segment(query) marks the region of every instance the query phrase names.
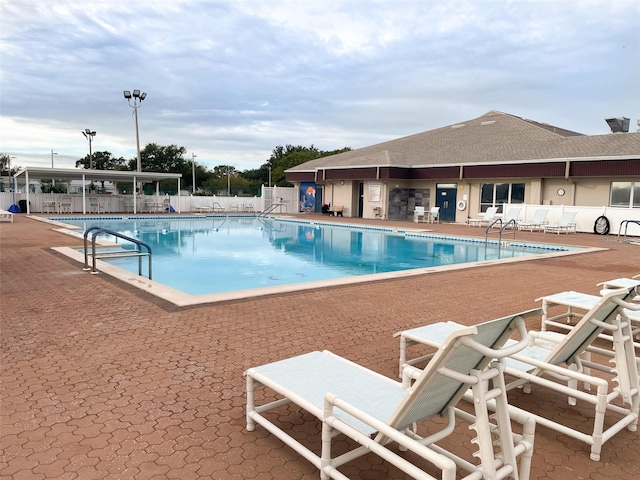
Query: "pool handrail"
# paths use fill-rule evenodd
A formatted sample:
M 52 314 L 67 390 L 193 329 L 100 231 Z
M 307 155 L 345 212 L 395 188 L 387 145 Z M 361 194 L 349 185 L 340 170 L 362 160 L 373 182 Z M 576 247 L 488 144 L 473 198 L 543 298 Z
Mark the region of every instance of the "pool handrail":
M 84 233 L 84 256 L 85 264 L 83 270 L 88 271 L 90 270 L 92 274 L 98 273 L 96 266 L 96 258 L 106 256 L 138 256 L 138 275 L 142 275 L 142 256 L 148 256 L 148 278 L 152 280 L 152 250 L 149 244 L 140 240 L 130 237 L 109 229 L 97 226 L 91 226 Z M 100 256 L 96 256 L 96 251 L 95 244 L 97 236 L 105 233 L 130 242 L 138 247 L 131 253 L 127 252 Z M 93 232 L 91 242 L 92 264 L 90 269 L 88 265 L 88 244 L 87 239 L 90 232 Z M 142 252 L 141 247 L 147 248 L 147 252 Z

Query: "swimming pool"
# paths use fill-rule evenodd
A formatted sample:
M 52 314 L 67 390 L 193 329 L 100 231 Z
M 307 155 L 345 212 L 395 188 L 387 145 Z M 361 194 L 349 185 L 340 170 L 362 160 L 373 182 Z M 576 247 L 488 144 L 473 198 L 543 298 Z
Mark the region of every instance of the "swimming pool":
M 457 264 L 493 261 L 569 251 L 572 247 L 490 241 L 485 243 L 484 238 L 448 237 L 403 229 L 255 217 L 208 216 L 156 217 L 131 216 L 127 217 L 49 217 L 49 219 L 75 226 L 83 232 L 92 225 L 107 228 L 148 243 L 153 251 L 153 281 L 192 296 L 270 289 L 276 287 L 314 286 L 326 282 L 413 271 L 418 272 Z M 138 273 L 138 259 L 129 257 L 109 260 L 109 264 L 131 273 Z

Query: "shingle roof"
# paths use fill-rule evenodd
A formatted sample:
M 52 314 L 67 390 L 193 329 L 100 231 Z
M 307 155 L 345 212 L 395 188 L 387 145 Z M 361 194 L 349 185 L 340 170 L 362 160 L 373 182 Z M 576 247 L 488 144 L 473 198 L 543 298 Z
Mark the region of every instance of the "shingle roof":
M 496 164 L 565 158 L 592 158 L 630 156 L 640 156 L 640 133 L 611 134 L 590 136 L 496 111 L 491 111 L 478 118 L 339 154 L 310 161 L 287 170 L 292 172 L 313 171 L 317 169 L 377 166 L 415 167 L 469 164 Z

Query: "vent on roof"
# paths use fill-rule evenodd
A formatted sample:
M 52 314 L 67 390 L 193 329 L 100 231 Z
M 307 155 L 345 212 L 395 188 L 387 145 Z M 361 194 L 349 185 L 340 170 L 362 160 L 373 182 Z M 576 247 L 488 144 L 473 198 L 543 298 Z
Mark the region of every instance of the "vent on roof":
M 458 128 L 461 128 L 466 126 L 466 124 L 455 124 L 457 125 L 453 125 L 450 127 L 454 129 Z
M 614 118 L 606 118 L 605 120 L 611 129 L 612 133 L 627 133 L 629 130 L 630 118 L 626 117 L 616 117 Z
M 481 125 L 488 125 L 496 123 L 495 119 L 490 121 L 485 121 L 481 122 L 480 126 Z

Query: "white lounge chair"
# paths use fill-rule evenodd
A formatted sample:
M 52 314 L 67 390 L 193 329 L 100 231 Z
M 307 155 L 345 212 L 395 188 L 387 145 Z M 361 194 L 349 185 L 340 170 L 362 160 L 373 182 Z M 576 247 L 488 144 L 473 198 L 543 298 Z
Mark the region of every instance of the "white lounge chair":
M 474 219 L 470 218 L 467 220 L 468 226 L 476 226 L 480 227 L 489 225 L 494 219 L 498 211 L 498 207 L 488 207 L 486 211 L 479 217 Z
M 575 403 L 575 398 L 595 406 L 592 431 L 587 433 L 562 423 L 562 419 L 556 420 L 534 414 L 538 423 L 591 445 L 590 459 L 599 461 L 602 445 L 625 427 L 636 432 L 640 407 L 640 388 L 630 323 L 623 313 L 624 308 L 634 309 L 640 306 L 629 303 L 636 295 L 635 288 L 630 287 L 606 291 L 594 307 L 590 309 L 572 330 L 566 334 L 550 332 L 528 332 L 529 346 L 522 351 L 511 355 L 506 361 L 505 374 L 516 378 L 506 385 L 508 390 L 525 385 L 525 391 L 530 391 L 530 384 L 568 395 L 570 405 Z M 420 343 L 439 348 L 442 336 L 464 327 L 453 322 L 442 323 L 400 332 L 402 357 L 402 342 L 407 346 Z M 581 358 L 591 347 L 593 343 L 603 332 L 609 333 L 614 339 L 615 348 L 613 362 L 603 365 Z M 596 387 L 595 393 L 578 389 L 578 381 Z M 617 416 L 605 425 L 605 414 L 612 412 Z M 603 374 L 612 375 L 613 387 L 609 392 L 609 383 Z M 587 368 L 598 370 L 598 375 L 587 375 Z M 418 359 L 407 361 L 405 357 L 405 363 L 415 363 Z M 545 402 L 549 396 L 543 396 Z
M 427 221 L 425 213 L 425 207 L 423 206 L 418 206 L 414 207 L 413 217 L 413 221 L 416 223 L 425 222 Z
M 575 217 L 577 212 L 564 212 L 560 219 L 557 223 L 547 224 L 542 227 L 545 233 L 549 232 L 558 234 L 563 233 L 576 233 L 576 225 L 574 222 Z
M 543 226 L 547 224 L 546 217 L 548 213 L 548 209 L 537 209 L 534 215 L 530 221 L 519 222 L 518 227 L 519 230 L 527 230 L 532 232 L 535 231 L 539 231 L 543 230 Z
M 14 214 L 11 212 L 4 210 L 0 210 L 0 221 L 5 221 L 13 223 L 14 221 Z
M 505 216 L 502 220 L 502 227 L 506 227 L 508 226 L 511 228 L 517 228 L 519 215 L 522 209 L 519 207 L 511 207 Z
M 412 385 L 408 374 L 402 384 L 329 352 L 314 352 L 250 369 L 246 372 L 247 384 L 247 430 L 254 431 L 257 422 L 320 469 L 320 478 L 347 479 L 338 469 L 348 462 L 368 453 L 373 452 L 414 478 L 433 479 L 424 469 L 431 470 L 430 464 L 441 470 L 443 479 L 466 478 L 529 478 L 529 474 L 535 425 L 528 415 L 507 405 L 501 363 L 491 361 L 522 349 L 524 341 L 507 349 L 501 347 L 514 330 L 526 332 L 522 318 L 512 318 L 463 329 L 450 336 L 424 371 L 409 370 L 418 377 Z M 320 454 L 314 452 L 277 425 L 277 414 L 270 416 L 267 412 L 292 402 L 322 421 L 322 446 Z M 476 465 L 435 444 L 453 432 L 457 417 L 471 423 L 477 437 L 472 442 L 480 450 L 473 455 L 480 459 Z M 448 421 L 440 431 L 431 430 L 428 438 L 419 438 L 412 426 L 435 416 L 444 416 Z M 361 445 L 334 458 L 331 449 L 335 437 L 341 433 Z M 254 391 L 260 385 L 274 391 L 280 399 L 259 406 L 255 404 Z M 471 386 L 474 397 L 475 417 L 455 407 L 458 402 Z M 420 457 L 420 462 L 411 463 L 397 450 L 409 450 Z M 513 435 L 510 419 L 522 424 L 523 435 Z M 494 424 L 489 420 L 487 405 L 499 411 Z M 456 477 L 458 467 L 468 471 L 468 476 Z

